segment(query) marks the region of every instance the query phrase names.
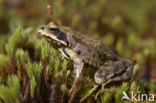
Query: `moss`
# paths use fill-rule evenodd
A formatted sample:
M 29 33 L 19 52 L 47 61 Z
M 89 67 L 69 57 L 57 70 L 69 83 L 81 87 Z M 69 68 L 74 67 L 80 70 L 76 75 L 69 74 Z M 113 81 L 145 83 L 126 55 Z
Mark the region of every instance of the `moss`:
M 19 80 L 17 76 L 8 76 L 7 82 L 7 86 L 6 86 L 2 84 L 0 86 L 0 95 L 1 99 L 5 101 L 7 103 L 19 103 L 19 101 L 18 97 L 20 93 L 20 87 Z
M 72 101 L 76 103 L 80 101 L 85 102 L 89 100 L 105 103 L 114 101 L 117 103 L 121 101 L 122 95 L 122 91 L 128 92 L 130 95 L 130 91 L 141 91 L 142 93 L 146 93 L 145 88 L 146 88 L 141 81 L 138 80 L 137 82 L 134 81 L 130 84 L 125 83 L 120 86 L 116 87 L 111 87 L 107 92 L 101 93 L 95 100 L 95 96 L 100 87 L 99 85 L 90 85 L 94 82 L 93 75 L 95 71 L 93 69 L 85 68 L 86 80 L 91 83 L 80 84 L 79 92 L 74 92 L 77 94 L 70 94 L 69 91 L 73 83 L 74 75 L 72 70 L 73 66 L 71 62 L 61 57 L 54 48 L 51 47 L 44 39 L 40 39 L 33 35 L 29 36 L 29 32 L 25 37 L 25 31 L 18 28 L 15 32 L 10 38 L 6 46 L 7 50 L 7 55 L 0 54 L 0 68 L 6 68 L 11 72 L 4 72 L 7 69 L 2 69 L 0 70 L 5 73 L 0 77 L 0 97 L 3 101 L 8 102 L 12 101 L 16 102 L 41 101 L 51 102 L 59 99 L 59 102 L 66 101 L 70 102 Z M 149 88 L 150 92 L 155 93 L 155 83 L 156 82 L 152 81 Z M 140 66 L 136 65 L 133 72 L 134 76 L 136 75 L 139 67 Z M 4 78 L 4 74 L 8 79 Z M 40 58 L 38 60 L 34 58 Z M 30 51 L 33 50 L 33 52 Z M 12 62 L 12 64 L 9 63 Z M 146 51 L 145 52 L 147 55 Z

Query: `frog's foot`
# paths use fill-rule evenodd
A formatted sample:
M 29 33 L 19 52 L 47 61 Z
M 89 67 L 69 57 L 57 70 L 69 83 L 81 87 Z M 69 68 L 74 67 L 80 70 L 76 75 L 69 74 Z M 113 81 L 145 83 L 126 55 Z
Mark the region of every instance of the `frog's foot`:
M 83 97 L 81 98 L 80 103 L 82 103 L 85 99 L 86 101 L 86 98 L 93 94 L 99 86 L 100 85 L 95 84 L 97 85 L 94 85 L 92 89 Z
M 96 100 L 97 98 L 100 93 L 107 92 L 110 90 L 103 87 L 106 87 L 104 86 L 110 83 L 111 81 L 112 80 L 108 80 L 107 82 L 102 84 L 102 88 L 96 93 L 95 98 Z

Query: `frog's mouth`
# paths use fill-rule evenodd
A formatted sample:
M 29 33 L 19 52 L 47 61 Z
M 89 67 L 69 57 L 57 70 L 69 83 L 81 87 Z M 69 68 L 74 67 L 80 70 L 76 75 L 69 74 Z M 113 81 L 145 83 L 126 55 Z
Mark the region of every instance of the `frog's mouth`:
M 60 47 L 61 46 L 68 46 L 68 42 L 65 35 L 63 33 L 59 32 L 55 33 L 51 32 L 47 26 L 42 26 L 38 28 L 38 36 L 42 38 L 44 38 L 48 41 L 56 46 Z

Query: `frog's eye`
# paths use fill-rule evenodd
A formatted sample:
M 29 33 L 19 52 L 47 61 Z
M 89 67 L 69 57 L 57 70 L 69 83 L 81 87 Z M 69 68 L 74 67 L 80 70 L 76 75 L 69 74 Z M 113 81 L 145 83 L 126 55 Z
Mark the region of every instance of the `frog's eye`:
M 56 28 L 51 28 L 50 26 L 49 30 L 53 33 L 58 33 L 60 31 Z

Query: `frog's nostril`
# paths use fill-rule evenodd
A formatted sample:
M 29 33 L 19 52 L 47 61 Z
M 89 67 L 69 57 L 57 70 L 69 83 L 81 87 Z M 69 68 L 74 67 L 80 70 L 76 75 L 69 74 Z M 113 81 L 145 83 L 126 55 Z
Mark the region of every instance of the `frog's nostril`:
M 44 30 L 46 26 L 42 26 L 38 27 L 38 29 L 40 29 Z
M 44 27 L 41 27 L 41 29 L 44 29 Z
M 43 26 L 39 28 L 43 30 L 45 27 Z

